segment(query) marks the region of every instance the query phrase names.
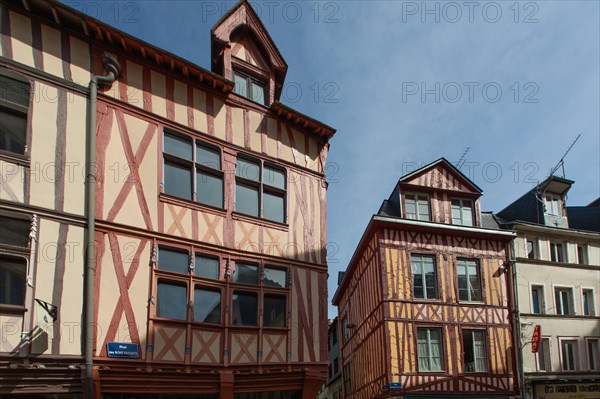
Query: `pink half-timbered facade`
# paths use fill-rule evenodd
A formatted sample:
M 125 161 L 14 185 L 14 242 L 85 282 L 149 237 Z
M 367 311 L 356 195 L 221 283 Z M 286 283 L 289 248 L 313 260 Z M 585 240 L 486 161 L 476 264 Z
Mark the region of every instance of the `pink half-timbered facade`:
M 32 94 L 22 103 L 3 93 L 1 111 L 19 116 L 10 128 L 11 142 L 0 149 L 1 181 L 0 215 L 15 231 L 0 248 L 1 271 L 12 277 L 11 293 L 0 297 L 2 340 L 0 347 L 0 394 L 61 395 L 68 399 L 82 397 L 83 387 L 85 236 L 87 232 L 85 178 L 87 84 L 93 76 L 104 74 L 103 58 L 107 53 L 121 65 L 116 82 L 100 87 L 96 104 L 95 197 L 95 241 L 93 370 L 94 398 L 151 398 L 165 393 L 198 398 L 314 398 L 327 373 L 326 197 L 325 164 L 333 129 L 278 102 L 288 66 L 249 3 L 242 0 L 212 28 L 211 72 L 60 4 L 33 0 L 2 3 L 0 73 L 4 84 Z M 21 121 L 24 125 L 22 140 L 17 134 Z
M 495 227 L 491 215 L 480 212 L 480 189 L 445 159 L 440 159 L 401 178 L 390 197 L 371 220 L 332 301 L 338 306 L 341 333 L 341 353 L 344 393 L 346 398 L 380 398 L 401 396 L 405 398 L 440 397 L 507 398 L 517 394 L 517 375 L 513 339 L 509 244 L 515 235 Z

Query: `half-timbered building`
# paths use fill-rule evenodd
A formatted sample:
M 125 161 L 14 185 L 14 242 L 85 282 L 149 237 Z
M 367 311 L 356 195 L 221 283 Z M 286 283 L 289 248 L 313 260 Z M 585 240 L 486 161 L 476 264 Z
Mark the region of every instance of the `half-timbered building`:
M 171 393 L 183 398 L 272 399 L 314 398 L 327 376 L 327 302 L 325 164 L 333 129 L 279 102 L 287 70 L 286 62 L 249 3 L 243 0 L 219 20 L 212 30 L 211 71 L 133 37 L 55 1 L 26 0 L 1 2 L 0 80 L 1 145 L 0 237 L 0 395 L 74 399 L 82 396 L 109 399 L 158 398 Z
M 371 218 L 333 299 L 338 308 L 341 333 L 342 377 L 345 397 L 350 399 L 395 397 L 414 398 L 446 397 L 507 398 L 517 394 L 514 338 L 511 320 L 511 283 L 509 269 L 509 249 L 514 233 L 500 230 L 490 214 L 480 212 L 481 190 L 449 162 L 442 158 L 400 178 L 389 199 L 384 201 L 378 213 Z

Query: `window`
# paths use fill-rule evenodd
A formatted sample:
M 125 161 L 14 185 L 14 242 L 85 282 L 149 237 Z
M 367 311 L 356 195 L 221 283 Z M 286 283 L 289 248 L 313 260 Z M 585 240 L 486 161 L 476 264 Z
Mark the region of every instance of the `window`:
M 459 294 L 459 300 L 466 301 L 482 301 L 481 283 L 479 273 L 479 266 L 477 260 L 459 259 L 457 261 L 458 284 Z
M 560 197 L 552 195 L 546 195 L 545 198 L 545 209 L 546 213 L 554 215 L 560 215 L 562 214 L 561 209 L 562 211 L 560 204 Z
M 15 154 L 25 155 L 27 151 L 26 145 L 27 123 L 27 116 L 29 107 L 30 93 L 30 84 L 22 78 L 15 76 L 9 72 L 5 74 L 5 68 L 0 76 L 0 150 Z M 12 76 L 5 76 L 9 74 Z
M 263 276 L 263 284 L 268 287 L 287 288 L 287 272 L 285 269 L 281 269 L 268 266 L 265 266 Z
M 345 365 L 344 366 L 344 386 L 346 395 L 347 395 L 352 392 L 351 371 L 351 364 L 349 363 Z
M 189 272 L 189 253 L 187 252 L 173 250 L 160 247 L 158 254 L 158 268 L 162 270 L 186 274 Z
M 195 267 L 194 271 L 196 276 L 211 279 L 219 279 L 220 273 L 220 263 L 218 258 L 203 256 L 205 255 L 196 254 L 195 261 Z
M 463 330 L 463 345 L 465 368 L 465 372 L 485 372 L 487 369 L 487 363 L 485 339 L 485 332 L 482 330 Z
M 534 314 L 545 314 L 544 286 L 541 285 L 531 285 L 531 312 Z
M 338 362 L 339 363 L 338 357 L 336 357 L 333 361 L 333 375 L 334 375 L 338 374 L 339 370 Z
M 157 309 L 157 315 L 158 317 L 182 320 L 186 320 L 187 316 L 186 312 L 188 303 L 187 298 L 187 288 L 182 285 L 178 285 L 159 281 L 157 293 L 158 298 Z
M 238 94 L 260 104 L 266 104 L 266 85 L 259 80 L 242 73 L 236 71 L 234 74 L 234 93 Z
M 0 253 L 0 305 L 9 305 L 21 307 L 25 306 L 25 297 L 29 248 L 30 220 L 6 215 L 0 215 L 0 251 L 6 250 L 10 250 L 10 253 Z
M 473 201 L 466 199 L 454 199 L 451 201 L 452 209 L 452 224 L 468 226 L 473 226 Z
M 588 264 L 587 247 L 586 245 L 577 245 L 577 255 L 578 263 L 581 264 Z
M 427 194 L 417 193 L 405 193 L 405 204 L 406 218 L 411 219 L 426 221 L 431 221 L 429 203 L 429 198 Z
M 573 292 L 572 288 L 555 287 L 555 307 L 557 315 L 573 315 L 574 313 Z
M 582 299 L 583 315 L 588 316 L 595 316 L 595 306 L 594 300 L 593 289 L 590 289 L 582 288 Z
M 286 194 L 286 175 L 284 170 L 280 168 L 261 163 L 261 161 L 241 157 L 237 159 L 236 168 L 236 194 L 235 211 L 255 217 L 262 217 L 269 220 L 281 223 L 285 223 L 285 216 L 286 208 L 285 204 Z
M 443 356 L 441 332 L 441 328 L 417 328 L 418 352 L 418 363 L 419 371 L 443 371 Z
M 536 259 L 537 248 L 536 242 L 532 240 L 527 240 L 526 242 L 526 246 L 527 258 L 530 259 Z
M 538 350 L 536 354 L 537 370 L 540 371 L 551 371 L 550 347 L 550 342 L 549 338 L 542 338 L 539 345 Z
M 577 340 L 561 340 L 561 353 L 562 371 L 573 371 L 577 370 L 578 357 L 577 350 Z
M 565 254 L 564 251 L 564 244 L 562 243 L 550 242 L 550 260 L 553 262 L 565 262 L 566 260 Z
M 196 201 L 203 204 L 223 209 L 223 175 L 221 163 L 221 154 L 218 148 L 175 132 L 165 131 L 163 146 L 164 170 L 163 182 L 165 193 L 183 199 Z
M 599 361 L 600 357 L 600 348 L 599 339 L 587 339 L 587 346 L 588 366 L 590 371 L 596 371 L 600 370 L 600 365 Z
M 233 278 L 232 282 L 234 283 L 247 284 L 258 285 L 259 281 L 258 274 L 258 265 L 247 264 L 239 262 L 236 262 L 236 269 L 233 274 Z
M 286 323 L 286 296 L 265 294 L 264 296 L 263 315 L 263 326 L 268 327 L 285 327 Z
M 342 328 L 343 340 L 345 344 L 348 341 L 349 337 L 349 333 L 348 322 L 346 318 L 344 318 L 342 322 Z
M 411 260 L 413 279 L 413 292 L 415 298 L 426 299 L 437 299 L 437 284 L 435 263 L 433 256 L 412 255 Z
M 218 290 L 212 290 L 203 288 L 197 285 L 194 291 L 194 322 L 220 324 L 221 322 L 221 292 Z
M 234 291 L 232 298 L 232 324 L 242 326 L 257 326 L 258 295 L 255 293 L 236 291 Z

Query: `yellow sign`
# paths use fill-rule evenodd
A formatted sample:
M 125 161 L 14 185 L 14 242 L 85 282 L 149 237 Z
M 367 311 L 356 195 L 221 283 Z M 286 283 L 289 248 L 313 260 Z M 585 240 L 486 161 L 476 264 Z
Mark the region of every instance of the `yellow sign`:
M 536 385 L 535 390 L 535 399 L 596 399 L 600 397 L 600 383 L 592 383 L 588 384 L 582 383 L 574 383 L 570 384 L 554 384 Z

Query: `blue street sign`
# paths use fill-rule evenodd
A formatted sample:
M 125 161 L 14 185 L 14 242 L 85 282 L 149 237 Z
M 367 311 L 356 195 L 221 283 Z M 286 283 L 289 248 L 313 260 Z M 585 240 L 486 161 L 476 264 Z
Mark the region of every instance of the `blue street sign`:
M 117 358 L 123 358 L 136 359 L 140 357 L 139 350 L 139 344 L 130 343 L 108 342 L 107 345 L 107 351 L 108 357 Z
M 399 382 L 391 382 L 393 383 L 386 384 L 382 386 L 382 389 L 384 392 L 389 390 L 392 389 L 402 389 L 402 384 Z

